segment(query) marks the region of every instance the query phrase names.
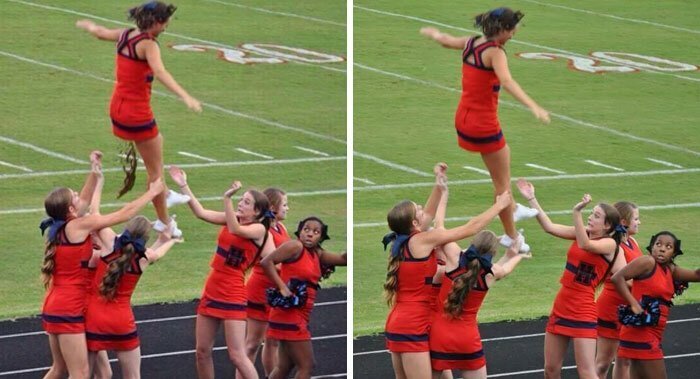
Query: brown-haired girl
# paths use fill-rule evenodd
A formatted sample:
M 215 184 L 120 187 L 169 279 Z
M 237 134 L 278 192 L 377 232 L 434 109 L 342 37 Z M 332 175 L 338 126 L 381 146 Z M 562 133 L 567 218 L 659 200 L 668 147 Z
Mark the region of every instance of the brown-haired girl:
M 293 288 L 288 287 L 292 282 L 305 287 L 306 299 L 297 306 L 288 308 L 273 307 L 270 312 L 267 338 L 279 341 L 278 359 L 273 371 L 269 375 L 269 379 L 279 379 L 288 378 L 290 372 L 296 367 L 295 379 L 309 379 L 314 365 L 314 359 L 310 333 L 308 325 L 322 274 L 322 265 L 335 266 L 345 266 L 347 262 L 347 253 L 337 254 L 329 252 L 322 248 L 321 243 L 328 239 L 328 226 L 318 217 L 310 216 L 301 221 L 295 233 L 297 239 L 286 242 L 261 260 L 261 265 L 282 297 L 291 297 Z M 281 271 L 277 273 L 276 264 L 281 264 Z
M 92 171 L 86 181 L 80 194 L 66 187 L 56 188 L 47 196 L 44 203 L 46 212 L 49 217 L 40 224 L 41 232 L 48 231 L 42 269 L 42 275 L 47 292 L 42 309 L 42 324 L 49 337 L 53 363 L 45 378 L 62 378 L 66 371 L 73 378 L 87 378 L 89 371 L 85 335 L 85 321 L 84 314 L 89 288 L 88 262 L 93 254 L 90 234 L 104 228 L 127 221 L 156 196 L 163 192 L 164 188 L 161 178 L 150 184 L 148 191 L 116 212 L 104 215 L 98 214 L 85 214 L 94 191 L 97 177 L 101 175 L 101 152 L 91 152 Z
M 275 248 L 268 232 L 270 223 L 274 216 L 270 210 L 268 198 L 261 192 L 250 189 L 243 193 L 235 211 L 230 197 L 241 189 L 241 183 L 237 181 L 223 194 L 224 212 L 205 209 L 188 186 L 186 173 L 174 165 L 170 167 L 170 176 L 190 198 L 189 205 L 195 216 L 207 222 L 222 226 L 219 233 L 216 251 L 211 262 L 211 269 L 197 310 L 196 329 L 196 356 L 197 370 L 199 378 L 214 378 L 214 370 L 212 354 L 216 332 L 223 323 L 229 357 L 243 379 L 258 378 L 257 373 L 245 350 L 245 340 L 247 309 L 247 298 L 244 281 L 245 272 L 256 264 L 259 260 Z
M 75 25 L 99 39 L 117 42 L 116 51 L 116 82 L 110 105 L 110 114 L 113 134 L 119 138 L 128 142 L 128 149 L 126 153 L 129 169 L 125 165 L 126 177 L 119 197 L 131 189 L 135 180 L 137 160 L 135 155 L 134 146 L 142 158 L 146 167 L 149 183 L 163 176 L 163 138 L 160 133 L 150 105 L 151 85 L 154 77 L 183 100 L 190 109 L 201 113 L 200 102 L 188 94 L 175 80 L 163 65 L 157 38 L 166 28 L 172 15 L 177 8 L 159 1 L 151 1 L 129 10 L 129 19 L 136 23 L 137 28 L 123 29 L 109 29 L 90 20 L 79 20 Z M 166 205 L 166 192 L 154 198 L 153 203 L 159 218 L 153 228 L 160 232 L 167 231 L 178 238 L 181 234 L 174 221 L 170 219 Z M 189 200 L 176 193 L 168 192 L 168 202 L 173 204 Z
M 676 292 L 675 282 L 700 282 L 700 269 L 692 270 L 682 268 L 676 265 L 675 258 L 683 253 L 680 240 L 670 231 L 662 231 L 652 236 L 647 249 L 651 255 L 639 257 L 613 275 L 612 280 L 618 292 L 629 305 L 629 315 L 640 320 L 648 317 L 653 322 L 636 322 L 623 324 L 620 333 L 620 341 L 617 356 L 631 361 L 630 370 L 630 377 L 637 379 L 663 379 L 667 378 L 661 341 L 668 318 L 672 298 Z M 631 291 L 626 283 L 633 279 Z M 654 302 L 657 312 L 653 312 Z
M 521 193 L 528 201 L 530 205 L 538 210 L 537 220 L 545 232 L 566 240 L 573 240 L 567 254 L 565 269 L 560 280 L 561 286 L 555 299 L 546 329 L 544 350 L 545 362 L 545 378 L 560 378 L 563 361 L 569 342 L 573 340 L 577 370 L 580 378 L 597 379 L 595 360 L 598 316 L 594 297 L 596 288 L 611 273 L 617 272 L 626 263 L 619 244 L 627 229 L 620 225 L 620 216 L 615 207 L 601 202 L 594 207 L 586 225 L 583 222 L 581 212 L 591 201 L 591 196 L 587 194 L 573 208 L 573 226 L 564 225 L 553 223 L 542 209 L 535 197 L 535 187 L 524 179 L 520 179 L 517 184 Z
M 596 353 L 596 369 L 599 377 L 605 378 L 613 360 L 615 361 L 613 368 L 613 379 L 629 379 L 629 371 L 630 361 L 625 358 L 616 358 L 619 341 L 619 336 L 621 325 L 617 316 L 618 307 L 627 303 L 617 292 L 614 285 L 609 278 L 606 278 L 603 288 L 596 301 L 598 316 L 598 326 L 597 331 L 598 335 Z M 633 203 L 626 201 L 619 201 L 613 205 L 620 214 L 620 223 L 626 228 L 626 232 L 622 237 L 620 244 L 625 256 L 625 261 L 628 263 L 644 255 L 633 235 L 638 233 L 640 222 L 638 207 Z
M 246 339 L 246 349 L 247 355 L 251 361 L 255 362 L 261 344 L 264 340 L 261 359 L 265 375 L 269 375 L 276 365 L 278 340 L 266 337 L 270 309 L 266 302 L 266 288 L 275 287 L 275 283 L 266 275 L 261 265 L 257 263 L 253 268 L 252 273 L 246 283 L 247 298 L 248 302 Z M 270 202 L 270 208 L 275 217 L 271 222 L 269 231 L 276 248 L 291 239 L 282 221 L 286 218 L 289 207 L 286 193 L 282 189 L 270 187 L 263 191 Z
M 123 232 L 118 237 L 111 228 L 104 228 L 98 234 L 106 251 L 98 265 L 92 294 L 89 299 L 86 314 L 86 336 L 91 368 L 98 351 L 114 350 L 120 363 L 123 378 L 140 378 L 140 343 L 137 332 L 134 315 L 131 306 L 131 297 L 144 270 L 151 264 L 163 257 L 174 244 L 181 241 L 162 235 L 149 249 L 145 246 L 152 226 L 150 221 L 144 216 L 136 216 L 127 223 Z
M 494 186 L 495 195 L 511 190 L 510 166 L 510 151 L 500 126 L 497 113 L 499 92 L 502 87 L 532 111 L 535 117 L 547 124 L 550 120 L 548 112 L 542 108 L 525 93 L 511 75 L 503 46 L 512 38 L 523 15 L 520 11 L 514 11 L 509 8 L 497 8 L 475 17 L 475 26 L 481 28 L 484 36 L 471 36 L 455 37 L 431 27 L 422 28 L 421 33 L 448 48 L 462 50 L 462 94 L 455 118 L 455 123 L 459 146 L 467 151 L 480 153 L 489 172 Z M 519 236 L 515 226 L 515 221 L 535 216 L 535 211 L 516 203 L 511 198 L 511 204 L 499 214 L 506 234 L 500 242 L 507 247 Z M 523 242 L 520 248 L 525 254 L 528 250 L 529 246 Z
M 411 201 L 403 201 L 394 206 L 387 215 L 387 221 L 392 232 L 384 237 L 384 246 L 393 241 L 389 260 L 387 278 L 384 285 L 387 302 L 391 308 L 385 327 L 385 335 L 387 347 L 391 353 L 394 371 L 397 378 L 428 378 L 431 374 L 428 333 L 433 312 L 433 293 L 431 283 L 437 268 L 435 248 L 473 235 L 483 228 L 502 210 L 506 208 L 511 201 L 511 194 L 506 192 L 497 196 L 495 204 L 485 212 L 473 218 L 465 224 L 452 229 L 437 229 L 427 230 L 434 216 L 445 186 L 447 165 L 439 162 L 435 167 L 436 183 L 424 208 Z

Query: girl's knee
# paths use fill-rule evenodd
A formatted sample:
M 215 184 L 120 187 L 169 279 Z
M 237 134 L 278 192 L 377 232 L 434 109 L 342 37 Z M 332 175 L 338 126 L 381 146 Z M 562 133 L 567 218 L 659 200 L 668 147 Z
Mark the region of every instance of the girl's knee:
M 544 371 L 544 377 L 548 379 L 557 378 L 560 376 L 562 367 L 559 365 L 554 364 L 545 362 Z
M 244 351 L 240 350 L 229 350 L 228 354 L 230 359 L 236 367 L 240 367 L 240 366 L 248 363 L 251 362 L 247 355 L 246 355 Z
M 197 346 L 195 354 L 196 354 L 196 358 L 199 360 L 207 359 L 211 359 L 212 357 L 212 348 L 210 347 Z

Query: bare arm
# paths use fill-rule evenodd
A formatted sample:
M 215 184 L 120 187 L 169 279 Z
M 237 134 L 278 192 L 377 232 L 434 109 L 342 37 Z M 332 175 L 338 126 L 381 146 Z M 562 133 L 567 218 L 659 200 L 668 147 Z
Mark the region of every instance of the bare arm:
M 174 165 L 170 167 L 169 172 L 171 177 L 178 185 L 183 193 L 191 197 L 188 204 L 194 215 L 201 220 L 218 225 L 226 225 L 226 217 L 224 212 L 216 211 L 204 208 L 187 184 L 187 177 L 185 172 L 178 167 Z
M 531 183 L 522 178 L 520 178 L 517 183 L 518 189 L 528 202 L 530 206 L 538 210 L 537 220 L 545 232 L 560 238 L 571 240 L 575 240 L 576 236 L 574 227 L 560 224 L 553 223 L 546 213 L 539 204 L 535 196 L 535 188 Z
M 616 245 L 615 241 L 611 238 L 603 238 L 595 240 L 589 238 L 584 225 L 581 214 L 581 210 L 591 201 L 591 197 L 589 194 L 585 194 L 580 202 L 575 205 L 572 212 L 577 244 L 580 248 L 589 252 L 602 255 L 613 255 Z
M 538 105 L 535 101 L 530 98 L 527 94 L 513 78 L 509 70 L 506 54 L 501 48 L 490 48 L 485 51 L 484 58 L 486 64 L 488 64 L 489 59 L 502 87 L 515 98 L 524 105 L 528 107 L 536 118 L 545 123 L 549 123 L 550 119 L 549 112 Z
M 229 232 L 236 235 L 261 242 L 266 232 L 265 226 L 257 222 L 245 225 L 239 223 L 238 218 L 236 217 L 231 198 L 241 187 L 241 183 L 238 181 L 234 181 L 229 189 L 225 192 L 223 197 L 224 207 L 224 211 L 226 218 L 226 224 Z
M 424 214 L 426 218 L 425 222 L 430 223 L 435 216 L 439 201 L 442 197 L 442 193 L 446 186 L 441 182 L 444 178 L 446 181 L 445 174 L 447 167 L 446 163 L 439 163 L 435 164 L 434 171 L 436 182 L 430 195 L 427 200 L 425 205 L 423 209 Z
M 700 282 L 700 269 L 692 270 L 679 267 L 674 265 L 673 272 L 673 279 L 686 282 Z
M 101 161 L 102 153 L 98 151 L 92 151 L 90 155 L 91 171 L 88 175 L 79 196 L 79 202 L 77 212 L 78 215 L 82 215 L 88 212 L 91 200 L 96 189 L 97 183 L 102 176 L 101 165 Z
M 319 259 L 321 263 L 325 265 L 340 266 L 347 266 L 347 254 L 346 252 L 340 254 L 328 252 L 324 250 L 319 250 Z
M 147 259 L 142 259 L 138 262 L 143 272 L 148 265 L 154 263 L 163 257 L 174 245 L 183 241 L 180 237 L 180 239 L 171 238 L 164 242 L 159 239 L 151 247 L 147 249 L 145 253 Z
M 122 28 L 118 29 L 110 29 L 103 26 L 97 24 L 90 20 L 83 19 L 76 22 L 76 27 L 77 27 L 86 31 L 95 37 L 101 40 L 118 41 L 121 35 L 126 29 Z
M 145 57 L 156 78 L 167 88 L 172 92 L 181 98 L 190 109 L 197 112 L 201 112 L 201 105 L 199 101 L 191 96 L 177 82 L 167 70 L 166 70 L 161 58 L 160 49 L 157 43 L 151 40 L 145 40 L 136 46 L 137 54 L 142 57 Z
M 449 195 L 446 176 L 443 176 L 436 178 L 438 185 L 442 187 L 442 195 L 438 203 L 435 213 L 434 223 L 434 227 L 440 229 L 444 229 L 444 224 L 446 213 L 446 209 L 448 201 Z
M 643 311 L 641 306 L 632 294 L 627 284 L 628 280 L 650 273 L 653 269 L 656 261 L 650 256 L 643 256 L 636 259 L 614 274 L 611 279 L 617 291 L 625 300 L 630 305 L 632 310 L 636 315 Z
M 428 37 L 442 45 L 443 47 L 448 48 L 461 50 L 464 49 L 469 38 L 470 37 L 465 36 L 459 37 L 453 36 L 449 34 L 441 32 L 436 28 L 430 27 L 425 27 L 420 30 L 421 34 Z
M 297 257 L 303 252 L 303 246 L 299 240 L 291 240 L 284 243 L 260 261 L 260 264 L 268 277 L 273 281 L 280 291 L 281 294 L 286 297 L 291 296 L 291 292 L 279 275 L 274 265 Z
M 509 275 L 522 260 L 524 258 L 529 258 L 529 255 L 519 254 L 519 250 L 523 240 L 522 238 L 518 238 L 506 251 L 504 255 L 492 266 L 493 275 L 486 276 L 486 284 L 490 287 L 494 282 L 502 279 Z

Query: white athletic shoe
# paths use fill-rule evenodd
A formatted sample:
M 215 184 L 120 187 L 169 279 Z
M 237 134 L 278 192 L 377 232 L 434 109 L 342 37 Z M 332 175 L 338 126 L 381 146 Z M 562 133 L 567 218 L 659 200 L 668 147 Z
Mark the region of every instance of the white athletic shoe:
M 191 198 L 188 195 L 182 194 L 172 190 L 169 190 L 167 195 L 166 202 L 167 208 L 169 208 L 176 205 L 185 204 L 189 202 Z
M 528 207 L 521 204 L 517 202 L 516 207 L 513 216 L 515 222 L 531 218 L 536 217 L 539 213 L 537 209 Z
M 160 233 L 164 233 L 168 229 L 170 234 L 173 238 L 182 238 L 182 231 L 178 228 L 177 223 L 175 219 L 177 215 L 171 215 L 170 227 L 158 219 L 156 221 L 153 225 L 153 229 Z
M 522 238 L 522 242 L 519 251 L 520 254 L 529 254 L 530 250 L 530 246 L 526 243 L 523 235 L 521 230 L 520 232 L 519 230 L 518 239 Z M 503 246 L 507 248 L 509 248 L 514 242 L 514 240 L 506 234 L 499 238 L 499 243 Z

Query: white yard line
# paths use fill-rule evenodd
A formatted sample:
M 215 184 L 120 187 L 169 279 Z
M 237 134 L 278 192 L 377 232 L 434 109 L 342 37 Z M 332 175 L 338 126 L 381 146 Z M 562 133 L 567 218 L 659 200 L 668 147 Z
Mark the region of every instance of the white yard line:
M 490 173 L 486 170 L 470 166 L 465 165 L 463 168 L 468 170 L 476 172 L 483 175 L 490 176 Z
M 428 19 L 402 14 L 374 9 L 355 5 L 355 8 L 387 16 L 402 18 L 420 22 L 426 24 L 434 25 L 470 33 L 480 33 L 480 31 L 451 25 Z M 533 43 L 512 39 L 511 43 L 562 53 L 590 59 L 590 56 L 581 54 L 571 51 Z M 682 75 L 674 74 L 642 68 L 637 68 L 638 70 L 659 75 L 666 75 L 689 81 L 700 82 L 700 78 L 684 76 Z M 619 63 L 602 58 L 597 58 L 598 60 L 619 66 Z
M 216 162 L 216 160 L 212 158 L 210 158 L 195 154 L 187 152 L 181 151 L 179 151 L 178 154 L 202 160 L 209 162 Z
M 118 153 L 116 155 L 121 158 L 125 159 L 126 158 L 126 154 Z M 138 158 L 138 162 L 142 164 L 143 165 L 145 164 L 142 158 Z
M 270 160 L 274 159 L 274 157 L 260 153 L 255 152 L 247 149 L 241 148 L 235 148 L 235 150 L 236 150 L 243 153 L 259 157 Z
M 617 167 L 606 164 L 593 160 L 583 160 L 586 162 L 593 165 L 610 169 L 620 172 L 624 172 L 626 170 Z
M 544 6 L 557 8 L 598 16 L 624 21 L 654 26 L 678 31 L 691 32 L 689 33 L 700 34 L 700 30 L 689 29 L 645 20 L 623 17 L 605 13 L 596 12 L 588 10 L 570 7 L 557 4 L 553 4 L 534 0 L 522 0 L 532 3 Z
M 415 174 L 420 176 L 427 177 L 432 177 L 434 174 L 425 172 L 409 167 L 398 164 L 384 160 L 380 158 L 365 154 L 356 151 L 352 154 L 355 156 L 367 159 L 375 162 L 398 170 L 407 172 Z
M 60 153 L 48 150 L 29 143 L 23 142 L 4 136 L 0 136 L 0 142 L 4 142 L 9 144 L 18 146 L 32 150 L 46 155 L 65 160 L 71 162 L 81 164 L 88 164 L 89 162 L 82 160 Z
M 275 11 L 263 8 L 249 6 L 241 4 L 228 2 L 217 0 L 207 0 L 207 1 L 224 5 L 229 6 L 236 7 L 244 9 L 252 10 L 264 13 L 283 16 L 288 17 L 297 18 L 305 20 L 328 24 L 338 26 L 344 27 L 347 25 L 344 23 L 340 23 L 335 21 L 327 20 L 309 16 L 301 15 L 293 13 Z
M 377 184 L 366 178 L 353 177 L 354 180 L 359 181 L 366 184 L 372 185 Z
M 554 113 L 550 113 L 550 117 L 560 119 L 578 125 L 598 130 L 621 137 L 633 140 L 647 143 L 686 153 L 700 157 L 700 151 L 696 151 L 682 147 L 643 137 L 641 137 L 606 127 L 570 117 L 562 114 Z M 397 78 L 456 93 L 461 93 L 461 90 L 436 83 L 420 79 L 367 66 L 356 62 L 354 66 L 380 74 Z M 530 112 L 525 107 L 518 103 L 500 99 L 498 103 Z
M 652 158 L 647 157 L 646 159 L 653 162 L 661 164 L 667 166 L 677 168 L 683 168 L 683 166 L 669 162 Z
M 526 163 L 525 166 L 526 166 L 542 170 L 558 174 L 566 174 L 566 172 L 554 169 L 536 164 L 528 163 Z
M 317 155 L 322 156 L 329 156 L 329 154 L 324 152 L 320 151 L 305 147 L 299 146 L 294 146 L 294 148 L 307 152 Z
M 0 161 L 0 165 L 1 165 L 12 168 L 18 169 L 25 172 L 33 172 L 33 170 L 23 166 L 13 164 L 8 162 L 2 161 Z M 369 183 L 372 184 L 374 183 Z

